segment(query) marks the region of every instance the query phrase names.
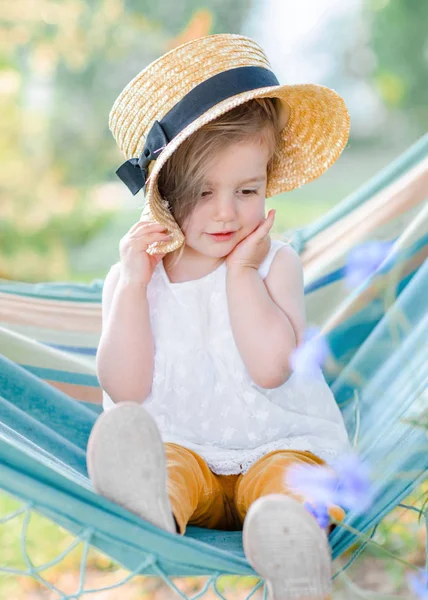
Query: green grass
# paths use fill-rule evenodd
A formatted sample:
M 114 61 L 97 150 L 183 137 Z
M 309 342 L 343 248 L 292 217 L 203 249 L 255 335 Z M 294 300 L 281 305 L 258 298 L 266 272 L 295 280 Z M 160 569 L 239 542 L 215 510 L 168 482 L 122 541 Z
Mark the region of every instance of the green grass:
M 25 548 L 34 566 L 38 567 L 53 560 L 68 548 L 75 540 L 74 536 L 55 523 L 32 510 L 25 538 Z M 0 566 L 24 571 L 28 570 L 21 548 L 21 536 L 25 517 L 24 513 L 0 525 Z M 29 577 L 18 577 L 0 573 L 0 600 L 8 600 L 22 598 L 26 598 L 26 593 L 33 589 L 44 589 L 35 580 Z M 83 550 L 83 543 L 80 543 L 56 565 L 42 571 L 41 576 L 54 583 L 60 573 L 67 571 L 75 572 L 79 567 Z M 118 566 L 110 559 L 94 549 L 90 550 L 87 563 L 90 568 L 105 571 L 111 570 Z M 0 519 L 18 510 L 24 508 L 24 504 L 19 500 L 5 493 L 0 493 Z

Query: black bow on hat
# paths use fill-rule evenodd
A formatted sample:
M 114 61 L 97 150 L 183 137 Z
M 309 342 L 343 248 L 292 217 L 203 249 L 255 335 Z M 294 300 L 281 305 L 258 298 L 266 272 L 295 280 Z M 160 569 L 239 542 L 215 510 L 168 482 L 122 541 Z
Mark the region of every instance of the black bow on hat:
M 153 124 L 145 143 L 144 149 L 139 158 L 132 158 L 123 163 L 116 172 L 118 176 L 127 186 L 134 196 L 145 186 L 148 176 L 148 166 L 151 160 L 155 160 L 160 151 L 168 144 L 169 140 L 160 122 L 156 120 Z

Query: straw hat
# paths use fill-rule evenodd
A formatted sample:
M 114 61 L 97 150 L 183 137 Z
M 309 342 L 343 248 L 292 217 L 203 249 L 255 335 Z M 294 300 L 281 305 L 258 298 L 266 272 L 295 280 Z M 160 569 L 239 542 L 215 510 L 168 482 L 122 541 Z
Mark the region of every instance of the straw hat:
M 348 140 L 350 120 L 344 101 L 335 91 L 323 86 L 312 84 L 280 85 L 262 48 L 253 39 L 237 34 L 216 34 L 199 38 L 174 48 L 147 66 L 126 86 L 114 103 L 109 116 L 109 127 L 120 149 L 128 160 L 115 172 L 134 194 L 145 187 L 146 203 L 141 217 L 165 225 L 174 235 L 171 241 L 153 243 L 147 250 L 150 254 L 166 253 L 178 249 L 184 242 L 184 235 L 168 208 L 168 202 L 160 196 L 156 182 L 161 168 L 183 141 L 204 125 L 237 106 L 254 98 L 275 97 L 281 101 L 281 138 L 279 156 L 274 162 L 267 184 L 266 197 L 297 188 L 321 175 L 337 160 Z

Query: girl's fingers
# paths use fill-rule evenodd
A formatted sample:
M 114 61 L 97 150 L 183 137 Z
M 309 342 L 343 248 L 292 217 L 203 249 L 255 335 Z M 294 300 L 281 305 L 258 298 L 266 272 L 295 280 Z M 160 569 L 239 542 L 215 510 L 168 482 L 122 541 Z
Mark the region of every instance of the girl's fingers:
M 153 232 L 155 233 L 148 234 L 134 238 L 136 244 L 142 243 L 146 244 L 150 244 L 156 241 L 167 241 L 172 239 L 172 236 L 165 234 L 157 232 Z
M 272 227 L 275 214 L 275 210 L 271 210 L 265 220 L 262 223 L 259 229 L 264 235 L 267 230 L 268 232 L 271 227 Z
M 273 224 L 276 212 L 277 211 L 273 210 L 268 214 L 267 220 L 266 218 L 267 223 L 269 223 L 268 227 L 271 228 Z
M 135 229 L 131 234 L 131 230 L 128 234 L 128 237 L 133 238 L 140 237 L 141 235 L 145 235 L 149 232 L 158 232 L 167 231 L 167 228 L 165 226 L 155 223 L 139 223 Z
M 269 221 L 273 222 L 276 212 L 276 210 L 272 209 L 274 210 L 269 211 L 268 215 L 266 219 L 268 221 Z
M 144 224 L 148 224 L 148 222 L 141 221 L 137 221 L 128 231 L 128 235 L 134 232 L 138 229 Z
M 148 240 L 157 239 L 172 239 L 172 236 L 169 234 L 161 232 L 145 232 L 144 234 L 132 236 L 132 238 L 128 238 L 133 242 L 138 242 L 142 239 L 150 239 Z
M 156 221 L 145 220 L 141 220 L 134 223 L 134 224 L 130 229 L 129 231 L 135 230 L 137 228 L 144 226 L 157 226 L 164 227 L 161 225 Z
M 136 224 L 134 231 L 142 229 L 157 229 L 161 230 L 163 229 L 167 229 L 165 226 L 160 224 L 156 222 L 143 222 L 141 221 Z

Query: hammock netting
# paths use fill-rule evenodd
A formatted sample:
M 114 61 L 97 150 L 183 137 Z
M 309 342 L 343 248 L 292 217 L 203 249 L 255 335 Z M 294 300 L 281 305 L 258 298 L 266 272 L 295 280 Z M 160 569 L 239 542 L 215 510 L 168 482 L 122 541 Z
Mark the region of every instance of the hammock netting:
M 177 595 L 187 598 L 170 577 L 203 576 L 208 578 L 200 596 L 210 588 L 223 599 L 217 579 L 225 575 L 257 576 L 243 552 L 241 531 L 221 531 L 188 526 L 185 536 L 171 535 L 94 492 L 86 471 L 86 450 L 89 434 L 101 410 L 102 393 L 96 376 L 95 357 L 101 331 L 101 297 L 103 281 L 95 280 L 91 284 L 0 282 L 0 489 L 21 502 L 21 508 L 0 518 L 0 525 L 24 514 L 20 544 L 27 569 L 17 569 L 0 563 L 0 573 L 31 576 L 66 600 L 123 584 L 137 574 L 162 577 Z M 300 254 L 304 268 L 308 324 L 320 327 L 332 351 L 323 369 L 340 408 L 354 449 L 372 469 L 375 502 L 363 515 L 350 511 L 342 525 L 335 528 L 329 538 L 334 560 L 352 547 L 356 549 L 345 569 L 367 544 L 382 519 L 398 505 L 417 510 L 400 503 L 428 477 L 427 429 L 421 426 L 428 414 L 426 341 L 428 337 L 428 315 L 426 309 L 428 282 L 428 134 L 320 220 L 292 232 L 294 246 Z M 79 588 L 69 596 L 43 578 L 40 572 L 62 560 L 64 553 L 48 564 L 34 566 L 25 545 L 30 513 L 39 513 L 73 534 L 74 545 L 84 543 Z M 345 282 L 346 261 L 351 250 L 368 241 L 393 242 L 383 263 L 353 290 Z M 90 590 L 84 588 L 86 557 L 91 545 L 130 572 L 125 580 L 112 586 Z M 266 598 L 266 583 L 260 577 L 248 599 L 262 586 Z

